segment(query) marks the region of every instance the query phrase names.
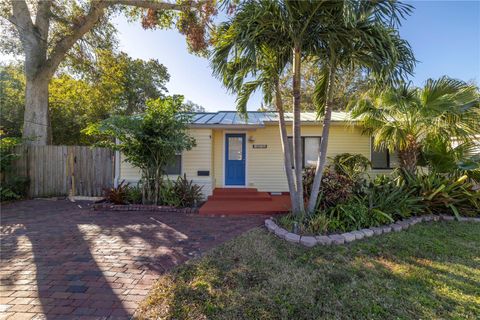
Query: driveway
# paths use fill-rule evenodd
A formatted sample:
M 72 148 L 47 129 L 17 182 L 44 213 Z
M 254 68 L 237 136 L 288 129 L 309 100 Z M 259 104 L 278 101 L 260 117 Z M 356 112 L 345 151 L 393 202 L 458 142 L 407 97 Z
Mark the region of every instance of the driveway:
M 177 265 L 260 224 L 264 220 L 263 216 L 231 217 L 226 218 L 168 213 L 134 211 L 124 212 L 104 212 L 91 210 L 88 202 L 72 203 L 66 200 L 29 200 L 3 205 L 1 211 L 0 319 L 69 319 L 130 318 L 139 303 L 145 298 L 157 277 Z

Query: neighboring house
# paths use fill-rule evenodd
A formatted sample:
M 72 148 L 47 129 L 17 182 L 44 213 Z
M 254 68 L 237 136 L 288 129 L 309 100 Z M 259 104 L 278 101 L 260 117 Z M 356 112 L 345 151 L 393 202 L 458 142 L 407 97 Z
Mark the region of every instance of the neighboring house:
M 177 156 L 176 161 L 167 171 L 171 179 L 184 174 L 195 183 L 203 186 L 204 195 L 211 195 L 214 188 L 235 187 L 255 188 L 259 191 L 272 192 L 287 192 L 288 188 L 284 168 L 283 156 L 278 124 L 277 114 L 273 112 L 248 112 L 247 120 L 235 111 L 222 111 L 213 113 L 196 113 L 190 126 L 190 133 L 196 140 L 196 147 Z M 344 112 L 333 112 L 327 157 L 332 157 L 341 153 L 357 153 L 365 156 L 372 161 L 372 173 L 389 171 L 394 166 L 395 158 L 387 150 L 379 152 L 372 149 L 371 137 L 362 134 L 360 127 L 349 121 L 348 114 Z M 302 145 L 304 166 L 315 164 L 317 159 L 322 131 L 321 122 L 317 121 L 315 113 L 302 113 Z M 140 171 L 125 162 L 120 158 L 117 166 L 116 181 L 124 180 L 135 183 L 140 179 Z M 293 116 L 290 112 L 286 116 L 289 138 L 292 133 L 291 127 Z

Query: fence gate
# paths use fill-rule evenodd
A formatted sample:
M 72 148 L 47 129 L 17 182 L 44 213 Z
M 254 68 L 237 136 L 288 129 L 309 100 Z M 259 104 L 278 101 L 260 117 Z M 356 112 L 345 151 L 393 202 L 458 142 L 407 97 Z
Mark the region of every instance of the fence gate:
M 7 173 L 7 177 L 12 176 L 21 176 L 28 177 L 30 182 L 28 193 L 29 197 L 43 197 L 64 195 L 87 196 L 101 196 L 104 188 L 113 186 L 114 172 L 114 152 L 108 149 L 102 148 L 93 148 L 85 146 L 28 146 L 24 145 L 16 148 L 16 152 L 20 157 L 13 162 L 12 169 Z

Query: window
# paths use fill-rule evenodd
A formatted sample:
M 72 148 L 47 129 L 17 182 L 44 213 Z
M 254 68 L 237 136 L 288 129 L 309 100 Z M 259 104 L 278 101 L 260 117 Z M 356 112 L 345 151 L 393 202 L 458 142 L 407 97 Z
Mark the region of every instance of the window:
M 372 140 L 371 147 L 371 159 L 372 169 L 389 169 L 391 168 L 390 157 L 390 153 L 388 149 L 387 148 L 381 149 L 375 149 Z
M 169 175 L 180 175 L 181 173 L 181 161 L 182 157 L 181 154 L 177 154 L 174 159 L 173 162 L 165 167 L 165 173 Z
M 320 147 L 321 137 L 301 137 L 302 143 L 302 162 L 303 168 L 310 166 L 315 166 L 317 162 L 319 151 L 320 153 Z M 288 144 L 289 142 L 292 164 L 294 163 L 293 152 L 293 137 L 288 137 Z

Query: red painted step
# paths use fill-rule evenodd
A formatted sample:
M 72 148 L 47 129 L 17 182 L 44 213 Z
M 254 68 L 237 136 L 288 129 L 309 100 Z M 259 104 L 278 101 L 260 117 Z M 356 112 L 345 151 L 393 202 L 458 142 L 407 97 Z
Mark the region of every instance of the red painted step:
M 214 195 L 208 197 L 208 200 L 217 200 L 221 201 L 232 200 L 244 200 L 265 201 L 271 201 L 272 199 L 271 195 L 269 193 L 265 192 L 249 193 L 251 192 L 229 193 L 223 193 L 219 192 L 221 193 L 214 193 Z
M 207 202 L 198 210 L 201 215 L 234 215 L 257 214 L 268 214 L 287 213 L 291 209 L 289 194 L 275 195 L 273 196 L 266 192 L 258 192 L 257 189 L 251 188 L 217 188 L 213 191 L 213 195 L 209 197 Z
M 216 188 L 212 191 L 214 195 L 219 194 L 239 194 L 237 193 L 246 194 L 246 193 L 251 194 L 258 193 L 258 190 L 255 188 Z

